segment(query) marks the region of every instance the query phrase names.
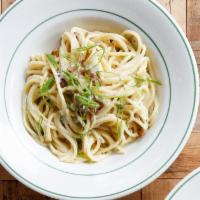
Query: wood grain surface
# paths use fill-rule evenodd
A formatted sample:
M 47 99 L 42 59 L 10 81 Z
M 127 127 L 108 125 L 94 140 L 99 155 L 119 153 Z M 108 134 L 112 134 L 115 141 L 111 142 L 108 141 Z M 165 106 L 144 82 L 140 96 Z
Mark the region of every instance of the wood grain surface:
M 189 173 L 200 165 L 200 112 L 198 112 L 198 116 L 191 136 L 189 141 L 180 155 L 177 159 L 167 171 L 156 180 L 141 190 L 126 197 L 121 198 L 121 200 L 163 200 L 170 190 L 184 177 Z M 174 17 L 181 27 L 186 34 L 190 42 L 196 57 L 199 70 L 200 68 L 200 0 L 158 0 Z M 50 200 L 51 198 L 46 197 L 39 194 L 29 189 L 16 180 L 10 175 L 0 166 L 0 200 Z M 15 1 L 11 0 L 1 0 L 0 11 L 3 12 L 7 7 Z

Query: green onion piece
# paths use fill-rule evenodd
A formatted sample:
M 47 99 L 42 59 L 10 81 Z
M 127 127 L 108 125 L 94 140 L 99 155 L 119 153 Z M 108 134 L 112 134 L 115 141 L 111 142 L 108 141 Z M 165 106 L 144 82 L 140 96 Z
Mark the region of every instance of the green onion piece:
M 39 92 L 40 96 L 42 96 L 46 94 L 47 92 L 48 94 L 48 92 L 51 88 L 53 85 L 55 81 L 55 79 L 53 76 L 51 77 L 40 87 L 40 91 Z
M 65 79 L 68 83 L 68 84 L 73 86 L 77 89 L 79 90 L 81 85 L 78 79 L 71 73 L 67 71 L 63 71 L 63 74 Z
M 96 81 L 94 86 L 92 86 L 92 90 L 93 94 L 98 96 L 99 95 L 98 90 L 99 92 L 100 85 L 99 81 Z
M 141 85 L 143 82 L 151 82 L 158 85 L 162 85 L 163 84 L 159 81 L 154 79 L 148 79 L 150 78 L 146 79 L 145 79 L 141 77 L 136 76 L 136 77 L 133 78 L 137 81 L 137 85 Z
M 136 81 L 146 82 L 145 81 L 147 80 L 140 77 L 134 77 Z
M 162 85 L 162 84 L 159 80 L 151 79 L 147 79 L 148 82 L 150 82 L 154 83 L 158 85 Z
M 117 116 L 120 117 L 121 117 L 122 114 L 124 109 L 125 103 L 126 105 L 127 96 L 124 96 L 119 98 L 119 103 L 117 105 Z
M 76 156 L 87 159 L 87 157 L 85 153 L 83 152 L 78 152 L 78 155 Z
M 80 94 L 75 94 L 75 99 L 82 105 L 86 107 L 94 108 L 98 108 L 99 106 L 100 105 L 96 102 L 84 96 L 78 95 Z
M 79 136 L 80 134 L 80 139 L 83 140 L 86 135 L 85 133 L 80 133 Z
M 46 54 L 46 56 L 49 61 L 54 67 L 55 68 L 57 69 L 58 68 L 58 64 L 54 56 L 50 54 Z
M 97 46 L 97 44 L 93 44 L 95 45 L 91 45 L 80 47 L 75 49 L 75 51 L 82 52 L 83 51 L 87 51 Z
M 86 87 L 84 87 L 84 90 L 83 95 L 87 97 L 93 96 L 92 95 L 92 81 L 89 75 L 87 73 L 85 76 Z
M 36 129 L 39 134 L 42 134 L 43 130 L 42 126 L 43 118 L 40 116 L 39 120 L 36 125 Z
M 95 162 L 91 160 L 84 152 L 80 151 L 79 151 L 77 156 L 81 158 L 86 159 L 86 162 L 91 163 Z
M 63 55 L 64 58 L 70 62 L 71 62 L 71 55 L 69 53 L 65 53 L 67 54 Z
M 88 97 L 92 96 L 92 90 L 89 88 L 85 88 L 85 92 L 82 94 L 86 97 Z
M 121 119 L 116 119 L 118 120 L 117 123 L 117 131 L 116 138 L 118 141 L 121 137 L 124 131 L 124 127 L 123 120 Z M 119 120 L 120 120 L 120 121 L 119 122 Z
M 98 90 L 100 87 L 100 82 L 98 81 L 96 81 L 95 84 L 96 89 Z

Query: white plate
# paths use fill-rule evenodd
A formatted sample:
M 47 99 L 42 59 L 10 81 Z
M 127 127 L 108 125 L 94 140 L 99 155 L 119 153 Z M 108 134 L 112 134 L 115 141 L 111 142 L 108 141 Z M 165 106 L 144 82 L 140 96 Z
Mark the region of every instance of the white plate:
M 192 172 L 181 181 L 169 194 L 166 198 L 165 200 L 181 200 L 185 199 L 194 200 L 199 200 L 200 194 L 200 167 Z
M 198 104 L 198 73 L 193 53 L 186 38 L 180 29 L 167 12 L 151 0 L 77 0 L 73 1 L 65 0 L 19 0 L 0 17 L 0 63 L 1 67 L 0 82 L 0 149 L 1 163 L 10 173 L 27 186 L 39 192 L 52 197 L 64 199 L 111 199 L 123 196 L 140 189 L 155 179 L 169 167 L 183 148 L 189 137 L 196 116 Z M 76 25 L 92 30 L 100 30 L 120 32 L 126 28 L 136 30 L 142 37 L 149 48 L 156 67 L 156 73 L 163 84 L 159 89 L 158 93 L 160 104 L 159 113 L 155 124 L 142 139 L 126 147 L 127 155 L 112 155 L 102 162 L 94 164 L 68 164 L 59 162 L 47 149 L 37 144 L 24 129 L 21 113 L 21 97 L 24 81 L 24 73 L 29 56 L 36 53 L 47 52 L 54 48 L 58 42 L 60 36 L 64 30 Z

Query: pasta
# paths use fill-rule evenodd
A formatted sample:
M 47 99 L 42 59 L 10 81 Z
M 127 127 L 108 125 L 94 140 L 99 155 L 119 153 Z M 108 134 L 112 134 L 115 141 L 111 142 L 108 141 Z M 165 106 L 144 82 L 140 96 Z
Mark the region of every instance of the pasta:
M 51 54 L 43 54 L 31 56 L 26 73 L 26 80 L 23 93 L 23 120 L 25 127 L 32 137 L 41 144 L 45 146 L 63 162 L 98 162 L 108 155 L 114 152 L 119 153 L 123 153 L 123 148 L 126 144 L 130 143 L 143 136 L 147 130 L 151 127 L 155 119 L 159 105 L 156 93 L 156 86 L 162 83 L 152 78 L 154 77 L 150 59 L 147 55 L 145 45 L 142 41 L 139 34 L 133 31 L 127 30 L 121 34 L 101 32 L 90 32 L 81 28 L 73 27 L 70 32 L 66 32 L 62 35 L 59 48 L 52 51 Z

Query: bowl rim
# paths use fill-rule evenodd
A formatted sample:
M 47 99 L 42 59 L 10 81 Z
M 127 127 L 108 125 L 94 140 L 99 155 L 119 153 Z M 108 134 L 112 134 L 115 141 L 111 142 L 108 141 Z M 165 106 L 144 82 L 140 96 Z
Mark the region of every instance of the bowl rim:
M 165 200 L 174 200 L 172 199 L 177 196 L 175 195 L 188 183 L 194 178 L 195 178 L 195 177 L 200 175 L 200 167 L 197 168 L 191 172 L 178 183 L 167 196 Z
M 199 81 L 198 70 L 195 57 L 194 56 L 193 52 L 188 40 L 185 35 L 185 34 L 177 23 L 172 17 L 168 11 L 164 8 L 157 2 L 154 0 L 148 0 L 148 2 L 150 2 L 152 6 L 156 7 L 168 20 L 174 27 L 176 31 L 179 35 L 186 48 L 188 55 L 190 59 L 192 68 L 193 68 L 194 78 L 195 96 L 194 100 L 193 113 L 190 119 L 190 121 L 185 132 L 185 134 L 175 151 L 166 162 L 147 179 L 145 180 L 141 183 L 140 184 L 139 182 L 140 188 L 142 188 L 157 178 L 173 163 L 180 153 L 184 147 L 190 136 L 197 114 L 199 102 Z M 3 159 L 1 155 L 0 156 L 0 164 L 13 176 L 22 183 L 28 187 L 42 194 L 47 195 L 54 198 L 81 199 L 104 199 L 109 197 L 118 198 L 131 193 L 138 190 L 132 187 L 116 193 L 102 196 L 90 197 L 76 197 L 59 194 L 49 191 L 34 184 L 30 181 L 23 177 L 19 174 Z M 0 17 L 0 24 L 6 16 L 12 11 L 13 11 L 15 7 L 25 0 L 16 0 Z

